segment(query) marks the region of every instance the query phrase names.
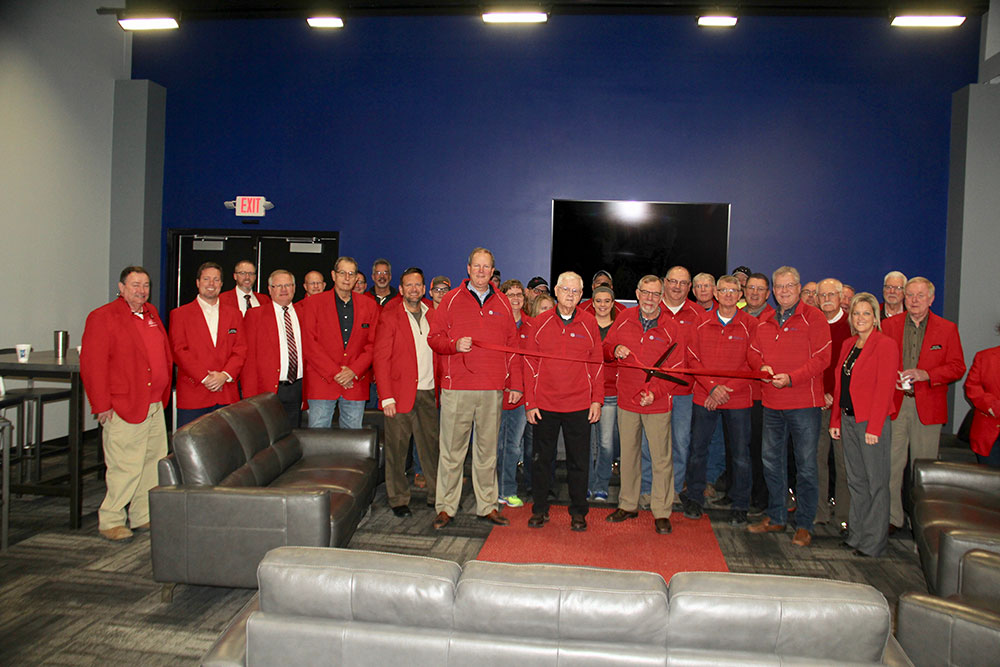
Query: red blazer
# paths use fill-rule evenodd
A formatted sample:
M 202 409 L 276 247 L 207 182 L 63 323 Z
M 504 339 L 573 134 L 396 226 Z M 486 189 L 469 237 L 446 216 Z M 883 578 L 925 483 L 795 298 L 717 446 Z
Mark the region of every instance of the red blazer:
M 881 438 L 883 426 L 887 417 L 895 418 L 898 410 L 894 402 L 895 386 L 898 379 L 899 359 L 899 350 L 892 339 L 877 330 L 871 333 L 852 369 L 850 388 L 851 401 L 855 412 L 855 419 L 858 423 L 867 422 L 866 432 Z M 842 377 L 841 368 L 851 349 L 858 339 L 856 335 L 843 341 L 838 358 L 831 412 L 830 426 L 839 428 L 842 420 L 840 401 Z
M 787 373 L 791 380 L 791 385 L 778 389 L 767 383 L 762 386 L 762 398 L 764 406 L 773 409 L 796 409 L 825 406 L 823 372 L 829 365 L 832 354 L 830 329 L 825 316 L 821 311 L 800 301 L 795 308 L 795 313 L 788 318 L 783 325 L 778 326 L 776 313 L 761 320 L 748 353 L 748 360 L 752 368 L 759 370 L 763 365 L 770 365 L 776 374 Z
M 971 449 L 982 456 L 988 456 L 1000 433 L 1000 347 L 994 347 L 980 351 L 976 354 L 964 386 L 965 395 L 974 408 L 974 412 L 970 435 Z M 992 408 L 994 416 L 987 414 Z
M 131 309 L 123 298 L 119 298 L 91 312 L 87 318 L 81 343 L 80 368 L 85 390 L 94 415 L 111 409 L 126 422 L 136 424 L 143 422 L 149 414 L 149 396 L 152 371 L 146 348 L 132 321 Z M 163 332 L 163 349 L 168 375 L 173 364 L 168 335 L 153 305 L 146 303 L 145 313 Z M 163 406 L 168 404 L 171 390 L 169 380 L 162 396 Z
M 944 424 L 948 421 L 947 404 L 948 385 L 961 379 L 967 370 L 957 325 L 928 311 L 926 329 L 916 368 L 927 371 L 930 376 L 929 382 L 914 382 L 913 388 L 918 416 L 922 424 Z M 902 359 L 903 334 L 908 315 L 891 317 L 882 324 L 883 333 L 896 341 Z M 895 406 L 897 414 L 904 394 L 897 389 L 895 397 Z
M 247 348 L 245 364 L 240 376 L 240 384 L 244 398 L 268 392 L 277 393 L 280 379 L 281 365 L 276 314 L 273 307 L 252 308 L 243 319 L 243 326 Z M 303 315 L 297 304 L 292 304 L 299 322 L 304 347 L 305 332 L 303 322 Z
M 533 326 L 523 347 L 528 350 L 571 357 L 580 361 L 571 361 L 524 355 L 524 384 L 525 406 L 527 410 L 537 408 L 554 412 L 571 412 L 589 409 L 593 403 L 603 404 L 604 392 L 602 342 L 596 321 L 592 315 L 577 308 L 572 320 L 567 324 L 558 316 L 558 307 L 534 317 Z
M 394 398 L 397 412 L 406 414 L 412 410 L 417 392 L 418 375 L 416 349 L 410 323 L 412 317 L 406 309 L 402 298 L 387 301 L 380 315 L 373 348 L 375 380 L 379 388 L 380 410 L 382 399 Z M 436 313 L 431 306 L 424 315 L 429 334 L 429 326 Z M 435 387 L 437 385 L 437 355 L 434 354 Z
M 234 307 L 241 313 L 239 301 L 243 299 L 242 292 L 237 296 L 237 289 L 234 289 L 223 292 L 219 295 L 220 303 Z M 261 307 L 271 303 L 269 295 L 253 292 Z
M 368 400 L 372 375 L 373 349 L 380 309 L 372 298 L 360 298 L 356 293 L 352 293 L 351 302 L 354 308 L 352 329 L 346 349 L 344 345 L 338 315 L 335 289 L 310 297 L 311 302 L 304 312 L 304 323 L 302 332 L 305 366 L 303 395 L 306 400 L 334 400 L 342 397 L 349 400 Z M 333 379 L 346 365 L 357 375 L 350 389 L 346 389 Z
M 214 345 L 202 310 L 196 299 L 170 312 L 170 338 L 175 362 L 178 368 L 176 389 L 177 393 L 177 407 L 181 409 L 194 409 L 210 407 L 217 404 L 227 405 L 239 401 L 239 394 L 236 382 L 244 365 L 247 349 L 242 316 L 235 308 L 220 303 L 217 341 Z M 218 392 L 211 392 L 201 382 L 210 371 L 224 371 L 233 378 L 233 382 L 229 382 Z

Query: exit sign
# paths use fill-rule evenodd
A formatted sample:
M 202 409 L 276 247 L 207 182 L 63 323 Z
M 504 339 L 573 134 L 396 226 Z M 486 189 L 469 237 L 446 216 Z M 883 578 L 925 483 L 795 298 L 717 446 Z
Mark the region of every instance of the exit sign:
M 236 216 L 251 217 L 263 217 L 265 214 L 265 196 L 238 196 L 235 201 L 235 212 Z

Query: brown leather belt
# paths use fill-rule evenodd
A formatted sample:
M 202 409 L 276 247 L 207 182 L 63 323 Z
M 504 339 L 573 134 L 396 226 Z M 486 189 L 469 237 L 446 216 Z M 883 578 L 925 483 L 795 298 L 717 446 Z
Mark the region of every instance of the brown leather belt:
M 910 389 L 911 390 L 903 390 L 903 395 L 912 398 L 916 397 L 915 396 L 914 390 Z

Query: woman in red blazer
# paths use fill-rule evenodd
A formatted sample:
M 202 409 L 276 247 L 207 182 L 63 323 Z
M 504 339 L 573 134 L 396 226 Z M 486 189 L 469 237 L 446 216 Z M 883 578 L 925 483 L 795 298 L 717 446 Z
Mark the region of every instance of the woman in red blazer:
M 965 395 L 974 408 L 974 412 L 970 435 L 971 447 L 980 463 L 995 467 L 1000 467 L 1000 346 L 980 351 L 976 354 L 964 386 Z M 1000 334 L 1000 325 L 996 328 Z
M 848 522 L 849 533 L 844 545 L 855 548 L 854 555 L 878 557 L 887 547 L 890 504 L 889 486 L 890 474 L 891 434 L 890 420 L 895 410 L 893 398 L 900 365 L 898 346 L 893 339 L 880 332 L 878 300 L 871 294 L 865 292 L 855 295 L 850 304 L 850 324 L 853 336 L 844 342 L 840 353 L 831 409 L 830 435 L 834 440 L 843 437 L 846 473 L 851 500 Z

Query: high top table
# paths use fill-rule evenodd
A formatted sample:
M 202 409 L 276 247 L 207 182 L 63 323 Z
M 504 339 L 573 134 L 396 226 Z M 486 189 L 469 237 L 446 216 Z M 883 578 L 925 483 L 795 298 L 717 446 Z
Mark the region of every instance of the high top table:
M 0 376 L 29 379 L 58 379 L 69 380 L 71 395 L 69 402 L 67 473 L 49 479 L 27 484 L 11 484 L 12 493 L 68 497 L 70 506 L 70 528 L 80 529 L 82 510 L 82 475 L 84 471 L 82 463 L 83 415 L 83 400 L 84 394 L 80 372 L 79 353 L 74 349 L 70 349 L 63 360 L 56 359 L 54 350 L 31 352 L 28 363 L 17 363 L 16 354 L 0 354 Z M 35 443 L 39 448 L 42 443 Z

